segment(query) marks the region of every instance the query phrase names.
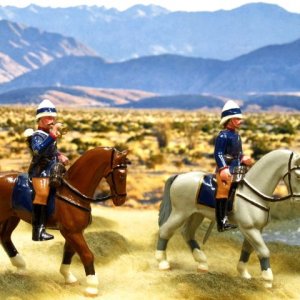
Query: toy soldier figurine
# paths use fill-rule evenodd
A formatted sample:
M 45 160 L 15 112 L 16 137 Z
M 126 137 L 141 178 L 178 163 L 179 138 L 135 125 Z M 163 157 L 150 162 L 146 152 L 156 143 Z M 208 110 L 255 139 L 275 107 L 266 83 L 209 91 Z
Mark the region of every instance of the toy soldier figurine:
M 232 176 L 234 168 L 240 166 L 241 164 L 248 165 L 252 165 L 252 159 L 243 155 L 241 138 L 237 132 L 242 122 L 243 115 L 238 105 L 234 101 L 230 100 L 225 103 L 225 104 L 222 110 L 221 119 L 220 123 L 224 128 L 218 135 L 215 142 L 215 148 L 214 155 L 217 166 L 216 176 L 217 180 L 216 203 L 216 214 L 217 228 L 219 232 L 236 228 L 236 226 L 228 223 L 227 218 L 227 202 L 232 182 Z
M 55 165 L 59 162 L 65 166 L 68 162 L 68 158 L 59 152 L 58 153 L 56 142 L 57 138 L 61 137 L 61 133 L 62 123 L 55 123 L 57 112 L 55 106 L 48 100 L 43 100 L 39 105 L 36 112 L 36 118 L 38 125 L 38 129 L 34 131 L 28 140 L 33 157 L 28 171 L 29 176 L 32 180 L 33 188 L 35 192 L 35 196 L 33 201 L 32 224 L 33 228 L 32 235 L 32 240 L 37 241 L 43 241 L 53 239 L 53 235 L 49 234 L 45 231 L 47 202 L 50 190 L 50 173 Z

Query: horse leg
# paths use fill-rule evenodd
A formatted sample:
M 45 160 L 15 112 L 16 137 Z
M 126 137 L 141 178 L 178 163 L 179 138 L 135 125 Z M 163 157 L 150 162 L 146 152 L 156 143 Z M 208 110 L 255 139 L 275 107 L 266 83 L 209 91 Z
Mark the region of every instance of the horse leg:
M 249 260 L 250 256 L 253 251 L 253 247 L 251 245 L 247 240 L 248 239 L 244 239 L 240 257 L 237 267 L 237 269 L 242 278 L 249 279 L 251 279 L 251 276 L 247 269 L 247 264 Z
M 208 267 L 207 260 L 206 256 L 202 250 L 200 250 L 200 246 L 196 240 L 195 238 L 195 234 L 197 229 L 204 219 L 204 216 L 196 213 L 192 215 L 191 215 L 184 224 L 184 225 L 181 232 L 184 239 L 189 246 L 192 252 L 195 261 L 198 262 L 198 266 L 197 270 L 200 272 L 206 272 L 208 271 Z
M 65 242 L 64 249 L 63 258 L 60 269 L 60 273 L 64 276 L 65 282 L 67 284 L 71 284 L 77 282 L 77 278 L 72 274 L 70 270 L 70 266 L 72 261 L 73 255 L 74 257 L 75 252 L 71 245 L 66 241 Z
M 261 275 L 264 282 L 264 286 L 267 288 L 271 288 L 272 287 L 273 279 L 273 274 L 270 265 L 270 252 L 263 239 L 260 230 L 255 228 L 249 229 L 245 229 L 240 227 L 240 229 L 244 236 L 255 250 L 259 259 L 261 267 Z
M 99 283 L 95 272 L 94 263 L 94 256 L 87 244 L 83 236 L 82 232 L 75 232 L 69 233 L 65 230 L 61 230 L 61 232 L 67 241 L 70 245 L 78 254 L 84 266 L 85 271 L 86 275 L 86 286 L 85 293 L 89 296 L 96 296 L 98 293 L 98 287 Z
M 168 270 L 170 269 L 170 265 L 167 259 L 166 250 L 169 239 L 173 236 L 174 232 L 182 225 L 187 217 L 189 217 L 182 213 L 178 213 L 174 210 L 173 210 L 170 215 L 167 221 L 160 227 L 159 231 L 159 235 L 155 257 L 159 263 L 159 269 L 162 270 Z
M 0 235 L 1 243 L 5 251 L 9 257 L 12 264 L 12 265 L 16 267 L 18 272 L 23 274 L 26 269 L 26 264 L 24 260 L 15 247 L 11 239 L 11 235 L 14 230 L 17 226 L 21 220 L 17 217 L 10 217 L 10 218 L 3 222 L 1 226 L 0 233 Z

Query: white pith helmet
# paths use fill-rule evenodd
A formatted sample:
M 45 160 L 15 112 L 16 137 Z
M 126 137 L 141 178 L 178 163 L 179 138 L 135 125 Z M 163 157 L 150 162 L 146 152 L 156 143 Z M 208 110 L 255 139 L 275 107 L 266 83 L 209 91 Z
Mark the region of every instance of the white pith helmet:
M 39 105 L 36 112 L 36 120 L 40 119 L 41 117 L 50 116 L 55 117 L 57 116 L 57 112 L 55 107 L 53 103 L 49 100 L 48 99 L 44 99 Z
M 221 115 L 221 118 L 220 125 L 224 125 L 226 122 L 227 121 L 233 118 L 238 118 L 242 119 L 243 117 L 240 107 L 232 100 L 228 100 L 223 107 Z

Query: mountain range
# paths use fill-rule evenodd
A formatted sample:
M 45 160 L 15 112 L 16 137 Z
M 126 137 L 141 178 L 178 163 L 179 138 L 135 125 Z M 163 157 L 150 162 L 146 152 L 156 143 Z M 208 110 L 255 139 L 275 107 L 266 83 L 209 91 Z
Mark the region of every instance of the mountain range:
M 69 105 L 130 107 L 135 108 L 176 108 L 191 109 L 219 107 L 228 98 L 243 99 L 251 111 L 260 108 L 267 109 L 285 106 L 289 109 L 300 109 L 296 103 L 299 99 L 300 81 L 300 39 L 285 43 L 268 45 L 231 59 L 226 60 L 170 54 L 151 55 L 115 62 L 106 59 L 80 41 L 69 35 L 65 36 L 60 34 L 2 19 L 0 26 L 0 104 L 22 103 L 36 103 L 43 97 L 48 97 L 57 103 Z M 155 20 L 159 16 L 174 15 L 164 9 L 154 6 L 137 6 L 121 13 L 115 10 L 109 10 L 117 19 L 121 15 L 127 20 L 132 20 L 134 13 L 136 19 L 143 18 Z M 252 18 L 256 13 L 257 8 L 261 8 L 266 15 L 276 12 L 285 12 L 296 21 L 299 15 L 288 13 L 276 6 L 261 4 L 251 4 L 232 11 L 218 11 L 225 14 L 234 12 L 239 15 L 243 11 L 252 12 Z M 23 10 L 25 17 L 28 10 L 45 20 L 45 24 L 52 23 L 36 6 L 30 6 Z M 20 12 L 17 8 L 6 7 L 6 15 L 13 17 L 15 11 Z M 89 11 L 95 13 L 107 9 L 90 7 Z M 73 12 L 80 10 L 87 13 L 87 7 L 74 7 Z M 64 13 L 64 9 L 57 9 L 57 14 Z M 87 37 L 94 32 L 86 32 Z M 4 9 L 0 6 L 0 14 Z
M 249 93 L 258 92 L 297 92 L 300 88 L 300 39 L 291 43 L 264 47 L 248 54 L 229 61 L 225 61 L 169 55 L 150 56 L 118 63 L 110 63 L 97 56 L 64 56 L 51 61 L 37 69 L 19 76 L 9 82 L 0 85 L 0 92 L 5 92 L 10 90 L 30 87 L 71 86 L 82 86 L 104 88 L 114 88 L 142 90 L 153 93 L 166 95 L 179 94 L 193 94 L 206 93 L 231 97 L 242 97 Z
M 35 5 L 30 5 L 24 8 L 19 8 L 11 6 L 0 6 L 0 18 L 38 28 L 45 31 L 59 33 L 65 36 L 71 36 L 84 44 L 106 60 L 111 61 L 119 61 L 146 56 L 165 54 L 172 54 L 193 57 L 211 58 L 222 60 L 232 59 L 267 45 L 288 43 L 300 38 L 300 14 L 291 13 L 276 5 L 260 3 L 252 3 L 230 10 L 221 10 L 213 12 L 187 12 L 181 11 L 171 12 L 161 7 L 153 5 L 136 5 L 124 11 L 95 6 L 80 6 L 61 8 L 40 7 Z
M 0 20 L 0 82 L 6 82 L 11 80 L 16 77 L 38 68 L 50 62 L 54 59 L 64 56 L 71 55 L 95 55 L 95 53 L 91 50 L 71 37 L 65 37 L 56 33 L 50 33 L 39 30 L 39 29 L 4 20 Z

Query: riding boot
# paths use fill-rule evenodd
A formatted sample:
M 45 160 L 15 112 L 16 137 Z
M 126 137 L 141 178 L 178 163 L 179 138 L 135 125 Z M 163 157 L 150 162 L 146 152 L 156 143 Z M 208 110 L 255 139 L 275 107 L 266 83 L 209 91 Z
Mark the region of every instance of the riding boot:
M 219 232 L 223 231 L 223 224 L 222 220 L 223 222 L 222 211 L 222 203 L 221 199 L 216 199 L 215 216 L 217 224 L 217 229 Z
M 32 240 L 35 241 L 44 241 L 53 239 L 54 237 L 53 235 L 49 234 L 45 231 L 46 215 L 46 208 L 48 208 L 44 205 L 33 204 L 32 220 L 32 224 L 33 228 L 32 233 Z
M 227 216 L 227 199 L 225 198 L 219 198 L 221 199 L 216 199 L 216 213 L 217 229 L 220 233 L 221 232 L 228 230 L 237 228 L 237 226 L 232 224 L 228 223 Z

